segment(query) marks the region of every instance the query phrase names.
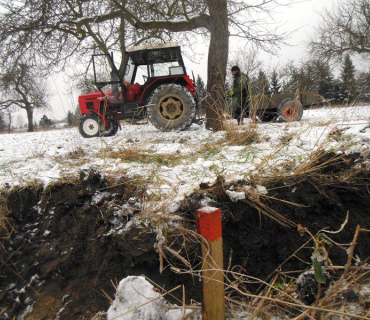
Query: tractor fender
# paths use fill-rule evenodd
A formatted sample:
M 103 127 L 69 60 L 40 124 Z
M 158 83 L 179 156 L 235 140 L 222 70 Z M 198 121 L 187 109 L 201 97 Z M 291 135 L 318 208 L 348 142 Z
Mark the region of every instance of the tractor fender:
M 103 114 L 98 111 L 94 110 L 91 110 L 91 113 L 95 113 L 97 116 L 101 118 L 103 122 L 105 127 L 107 127 L 107 123 L 106 118 Z
M 167 77 L 157 78 L 152 82 L 150 83 L 144 88 L 143 93 L 139 102 L 142 105 L 146 105 L 148 102 L 149 97 L 151 96 L 154 91 L 155 90 L 160 86 L 166 84 L 174 84 L 179 85 L 186 88 L 192 95 L 195 99 L 196 105 L 198 105 L 198 101 L 196 92 L 197 92 L 192 82 L 188 76 L 175 77 L 171 76 L 172 77 Z

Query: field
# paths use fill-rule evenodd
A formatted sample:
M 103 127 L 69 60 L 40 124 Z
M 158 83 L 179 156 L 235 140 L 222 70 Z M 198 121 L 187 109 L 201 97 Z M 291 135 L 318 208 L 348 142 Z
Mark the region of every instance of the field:
M 209 205 L 222 208 L 227 307 L 229 319 L 270 319 L 305 319 L 369 318 L 370 291 L 366 275 L 370 269 L 366 261 L 370 254 L 370 240 L 367 233 L 370 228 L 370 106 L 306 109 L 302 121 L 290 123 L 253 123 L 250 119 L 240 128 L 232 121 L 225 122 L 225 131 L 212 132 L 197 124 L 182 132 L 160 132 L 149 124 L 137 125 L 125 124 L 115 137 L 83 139 L 75 128 L 38 132 L 0 135 L 1 235 L 1 277 L 6 280 L 0 284 L 0 317 L 21 316 L 25 319 L 45 319 L 52 314 L 64 319 L 103 317 L 113 301 L 118 282 L 124 277 L 144 275 L 168 291 L 179 285 L 185 285 L 170 294 L 162 291 L 169 302 L 157 296 L 157 307 L 152 306 L 140 314 L 150 314 L 153 318 L 176 319 L 190 312 L 195 318 L 200 302 L 198 244 L 194 234 L 194 210 Z M 130 310 L 129 305 L 121 305 L 116 301 L 115 310 L 124 313 Z M 136 278 L 135 283 L 152 297 L 153 292 Z M 127 319 L 151 319 L 142 317 L 127 314 Z M 182 305 L 185 300 L 187 307 L 177 308 L 173 304 Z

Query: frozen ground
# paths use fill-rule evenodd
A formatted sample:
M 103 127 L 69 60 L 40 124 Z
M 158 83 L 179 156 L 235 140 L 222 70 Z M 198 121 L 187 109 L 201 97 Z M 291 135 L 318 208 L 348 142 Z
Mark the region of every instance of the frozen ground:
M 32 133 L 4 134 L 0 136 L 0 188 L 37 182 L 46 184 L 78 175 L 81 169 L 96 168 L 107 176 L 116 177 L 125 176 L 146 181 L 148 196 L 147 208 L 151 210 L 173 212 L 177 210 L 181 200 L 198 188 L 201 182 L 213 183 L 219 174 L 224 176 L 227 181 L 248 180 L 251 175 L 268 175 L 272 166 L 281 170 L 288 161 L 297 165 L 309 159 L 313 151 L 320 148 L 337 152 L 360 152 L 366 156 L 370 154 L 370 106 L 343 108 L 330 108 L 305 111 L 301 121 L 292 123 L 261 123 L 257 125 L 260 142 L 244 146 L 231 145 L 224 141 L 225 132 L 214 133 L 194 123 L 188 131 L 178 132 L 160 132 L 151 125 L 135 125 L 125 124 L 115 137 L 85 139 L 81 137 L 76 128 Z M 248 120 L 241 130 L 248 130 Z M 340 135 L 333 133 L 336 128 Z
M 124 125 L 122 130 L 115 137 L 103 138 L 83 139 L 75 128 L 32 133 L 5 134 L 0 136 L 0 189 L 32 183 L 42 183 L 46 185 L 60 180 L 67 181 L 78 175 L 81 169 L 95 168 L 114 179 L 125 175 L 134 181 L 144 182 L 148 193 L 146 201 L 140 204 L 145 212 L 175 212 L 183 199 L 199 187 L 202 182 L 213 183 L 220 174 L 228 181 L 245 180 L 249 183 L 240 190 L 230 189 L 225 192 L 233 202 L 245 198 L 250 190 L 263 194 L 270 192 L 262 185 L 255 185 L 256 178 L 270 175 L 274 170 L 288 174 L 312 158 L 316 149 L 329 150 L 335 153 L 361 153 L 365 159 L 361 164 L 370 168 L 370 106 L 359 107 L 322 109 L 305 111 L 302 121 L 293 123 L 262 123 L 255 126 L 261 141 L 247 145 L 233 145 L 225 138 L 226 132 L 214 133 L 206 130 L 203 126 L 194 125 L 187 131 L 175 133 L 162 133 L 150 125 Z M 108 319 L 179 319 L 184 313 L 188 314 L 195 309 L 185 309 L 169 304 L 153 286 L 140 277 L 128 277 L 120 282 L 114 302 L 108 312 Z M 90 204 L 95 205 L 110 194 L 105 190 L 94 195 Z M 117 219 L 117 233 L 126 230 L 136 220 L 133 216 L 124 226 Z M 40 242 L 53 236 L 49 228 L 41 232 Z M 240 313 L 228 319 L 248 319 L 248 315 L 243 309 Z M 246 135 L 252 126 L 248 123 L 238 129 Z M 161 242 L 161 227 L 157 231 L 157 241 Z M 23 315 L 33 311 L 30 304 Z M 177 217 L 169 214 L 165 216 L 176 221 Z M 352 311 L 359 309 L 358 305 L 351 305 Z M 51 209 L 50 216 L 53 220 L 56 214 Z

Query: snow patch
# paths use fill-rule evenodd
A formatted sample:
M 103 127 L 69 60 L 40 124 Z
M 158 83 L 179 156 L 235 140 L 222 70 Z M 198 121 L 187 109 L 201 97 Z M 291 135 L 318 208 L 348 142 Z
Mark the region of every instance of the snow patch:
M 226 190 L 226 193 L 229 197 L 232 202 L 235 202 L 246 199 L 246 197 L 245 192 L 238 192 L 236 191 Z
M 118 286 L 114 301 L 108 311 L 107 316 L 107 320 L 129 320 L 133 319 L 140 320 L 161 319 L 165 319 L 166 307 L 165 299 L 156 291 L 155 291 L 153 286 L 143 277 L 129 276 L 121 281 Z
M 212 213 L 218 210 L 219 209 L 214 207 L 208 206 L 206 206 L 199 209 L 199 210 L 205 213 Z
M 185 315 L 189 314 L 193 310 L 187 309 L 183 310 L 175 305 L 169 305 L 153 285 L 142 276 L 128 276 L 128 277 L 120 281 L 113 303 L 107 313 L 107 320 L 155 320 L 177 320 L 182 319 L 185 310 Z M 200 320 L 201 316 L 197 315 L 195 316 L 191 316 L 187 319 L 194 320 Z

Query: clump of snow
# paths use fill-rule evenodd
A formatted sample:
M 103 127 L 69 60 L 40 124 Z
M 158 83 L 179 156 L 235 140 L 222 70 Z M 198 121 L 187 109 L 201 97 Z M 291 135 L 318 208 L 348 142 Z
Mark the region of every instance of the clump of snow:
M 168 304 L 164 297 L 157 291 L 151 283 L 141 276 L 130 276 L 120 281 L 120 282 L 115 295 L 115 299 L 112 304 L 107 313 L 107 319 L 110 320 L 155 320 L 178 320 L 182 318 L 184 314 L 184 310 L 172 305 Z M 200 315 L 197 316 L 189 317 L 189 319 L 194 320 L 200 319 Z M 185 315 L 189 314 L 192 311 L 186 308 Z
M 201 200 L 199 204 L 200 204 L 200 207 L 213 206 L 212 204 L 215 204 L 215 201 L 208 197 L 206 197 L 202 199 Z
M 128 320 L 135 319 L 140 320 L 159 319 L 163 319 L 166 311 L 166 302 L 148 281 L 143 277 L 129 276 L 121 281 L 118 286 L 114 301 L 108 311 L 107 316 L 107 320 Z
M 48 231 L 47 229 L 43 234 L 44 237 L 48 236 L 50 233 L 49 229 Z
M 302 284 L 306 276 L 307 278 L 307 275 L 314 275 L 314 271 L 310 270 L 308 271 L 306 271 L 300 274 L 298 278 L 296 279 L 296 283 L 297 285 Z
M 92 198 L 91 203 L 92 205 L 96 205 L 101 203 L 104 199 L 110 196 L 112 194 L 109 192 L 98 192 L 100 191 L 96 192 Z
M 261 194 L 264 195 L 268 194 L 268 192 L 266 188 L 266 187 L 259 185 L 256 186 L 256 191 Z
M 246 197 L 245 192 L 239 192 L 230 190 L 226 190 L 226 193 L 229 197 L 232 202 L 237 202 L 237 201 L 246 199 Z
M 30 314 L 33 310 L 33 305 L 34 304 L 30 305 L 31 304 L 27 305 L 27 307 L 24 312 L 17 317 L 17 320 L 24 320 L 28 314 Z
M 211 213 L 216 211 L 217 210 L 219 209 L 214 207 L 208 206 L 206 206 L 199 209 L 199 210 L 205 213 Z

